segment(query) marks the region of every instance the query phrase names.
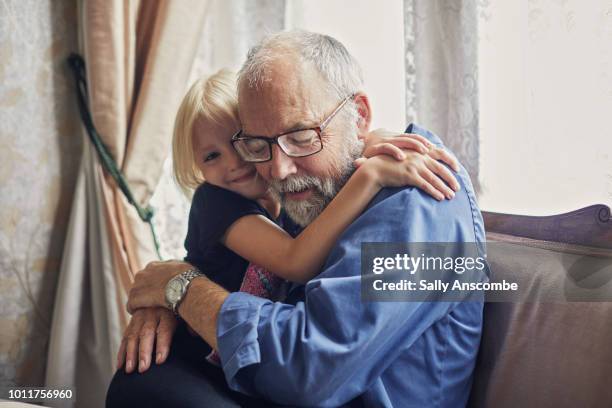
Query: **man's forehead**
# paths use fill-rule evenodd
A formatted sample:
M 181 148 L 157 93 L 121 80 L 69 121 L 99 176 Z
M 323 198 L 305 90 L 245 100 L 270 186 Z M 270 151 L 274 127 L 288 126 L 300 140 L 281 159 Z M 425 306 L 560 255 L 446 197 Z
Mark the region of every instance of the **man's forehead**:
M 256 132 L 263 133 L 271 132 L 274 133 L 287 126 L 291 126 L 288 122 L 304 119 L 309 115 L 310 110 L 308 102 L 310 98 L 297 90 L 291 90 L 291 88 L 280 88 L 268 90 L 264 92 L 251 92 L 244 94 L 240 99 L 240 112 L 243 128 L 248 133 Z
M 257 88 L 242 85 L 239 91 L 239 107 L 243 129 L 245 133 L 269 136 L 291 130 L 297 127 L 316 126 L 320 115 L 321 94 L 320 89 L 322 85 L 320 77 L 314 77 L 308 72 L 294 68 L 293 75 L 288 75 L 288 70 L 281 71 L 277 77 L 272 77 Z

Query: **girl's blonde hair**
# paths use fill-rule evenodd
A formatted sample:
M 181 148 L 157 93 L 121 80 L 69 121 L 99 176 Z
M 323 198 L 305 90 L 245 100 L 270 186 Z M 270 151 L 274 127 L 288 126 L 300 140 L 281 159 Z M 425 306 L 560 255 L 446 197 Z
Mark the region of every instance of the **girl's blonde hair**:
M 227 69 L 221 69 L 213 75 L 199 79 L 191 87 L 183 99 L 178 110 L 175 122 L 172 145 L 173 165 L 175 180 L 186 196 L 191 197 L 195 189 L 205 181 L 197 165 L 197 160 L 194 147 L 193 130 L 196 121 L 202 119 L 224 126 L 234 125 L 236 129 L 240 128 L 235 74 Z

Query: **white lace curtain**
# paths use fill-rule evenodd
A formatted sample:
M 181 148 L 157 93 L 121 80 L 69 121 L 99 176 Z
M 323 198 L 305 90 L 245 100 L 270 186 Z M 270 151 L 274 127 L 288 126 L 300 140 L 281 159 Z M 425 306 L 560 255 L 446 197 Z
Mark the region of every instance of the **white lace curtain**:
M 468 171 L 478 192 L 479 189 L 479 116 L 478 73 L 478 21 L 482 11 L 487 5 L 487 0 L 404 0 L 405 63 L 406 75 L 406 114 L 407 122 L 418 122 L 441 136 L 445 143 L 458 157 Z

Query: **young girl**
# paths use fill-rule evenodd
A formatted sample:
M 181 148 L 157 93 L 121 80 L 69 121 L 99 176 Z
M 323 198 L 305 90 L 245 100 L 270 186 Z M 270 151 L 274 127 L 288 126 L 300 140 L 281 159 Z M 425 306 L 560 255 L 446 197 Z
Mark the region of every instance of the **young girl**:
M 366 146 L 377 146 L 370 150 L 395 156 L 396 160 L 360 160 L 356 170 L 341 190 L 316 220 L 301 231 L 286 215 L 270 192 L 266 181 L 258 175 L 253 164 L 242 161 L 232 146 L 231 138 L 240 128 L 238 116 L 235 76 L 228 71 L 222 70 L 210 77 L 197 81 L 188 92 L 181 103 L 176 120 L 173 141 L 174 172 L 178 184 L 188 194 L 194 190 L 185 245 L 187 252 L 186 260 L 229 291 L 242 290 L 255 295 L 271 298 L 278 297 L 277 291 L 284 280 L 305 283 L 317 275 L 333 245 L 344 230 L 364 209 L 381 188 L 421 184 L 417 170 L 426 167 L 422 154 L 406 155 L 394 145 L 379 143 L 383 138 L 375 133 L 366 139 Z M 427 151 L 427 140 L 414 135 L 385 139 L 397 145 Z M 436 198 L 452 197 L 453 192 L 441 181 L 436 190 L 430 185 L 427 191 Z M 459 185 L 449 171 L 445 170 L 436 172 L 456 191 Z M 453 168 L 457 163 L 447 154 L 441 155 L 438 150 L 438 158 L 442 157 Z M 209 356 L 209 362 L 218 362 L 214 353 Z

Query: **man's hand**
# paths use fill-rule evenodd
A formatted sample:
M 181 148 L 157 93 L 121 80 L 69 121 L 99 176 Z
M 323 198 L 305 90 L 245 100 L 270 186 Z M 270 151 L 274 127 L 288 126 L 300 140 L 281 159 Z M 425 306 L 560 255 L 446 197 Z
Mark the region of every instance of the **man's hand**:
M 117 369 L 119 369 L 125 364 L 125 370 L 127 374 L 133 372 L 136 366 L 136 361 L 139 361 L 137 370 L 141 373 L 145 371 L 150 367 L 153 348 L 155 342 L 155 360 L 156 364 L 160 364 L 165 361 L 168 355 L 172 338 L 177 326 L 177 320 L 171 311 L 161 307 L 137 309 L 133 315 L 122 339 L 117 358 Z
M 152 262 L 147 265 L 144 270 L 137 273 L 132 287 L 129 293 L 127 305 L 127 311 L 132 315 L 137 309 L 151 307 L 167 307 L 165 299 L 165 289 L 167 284 L 170 279 L 179 274 L 194 267 L 188 263 L 174 260 L 162 262 Z

